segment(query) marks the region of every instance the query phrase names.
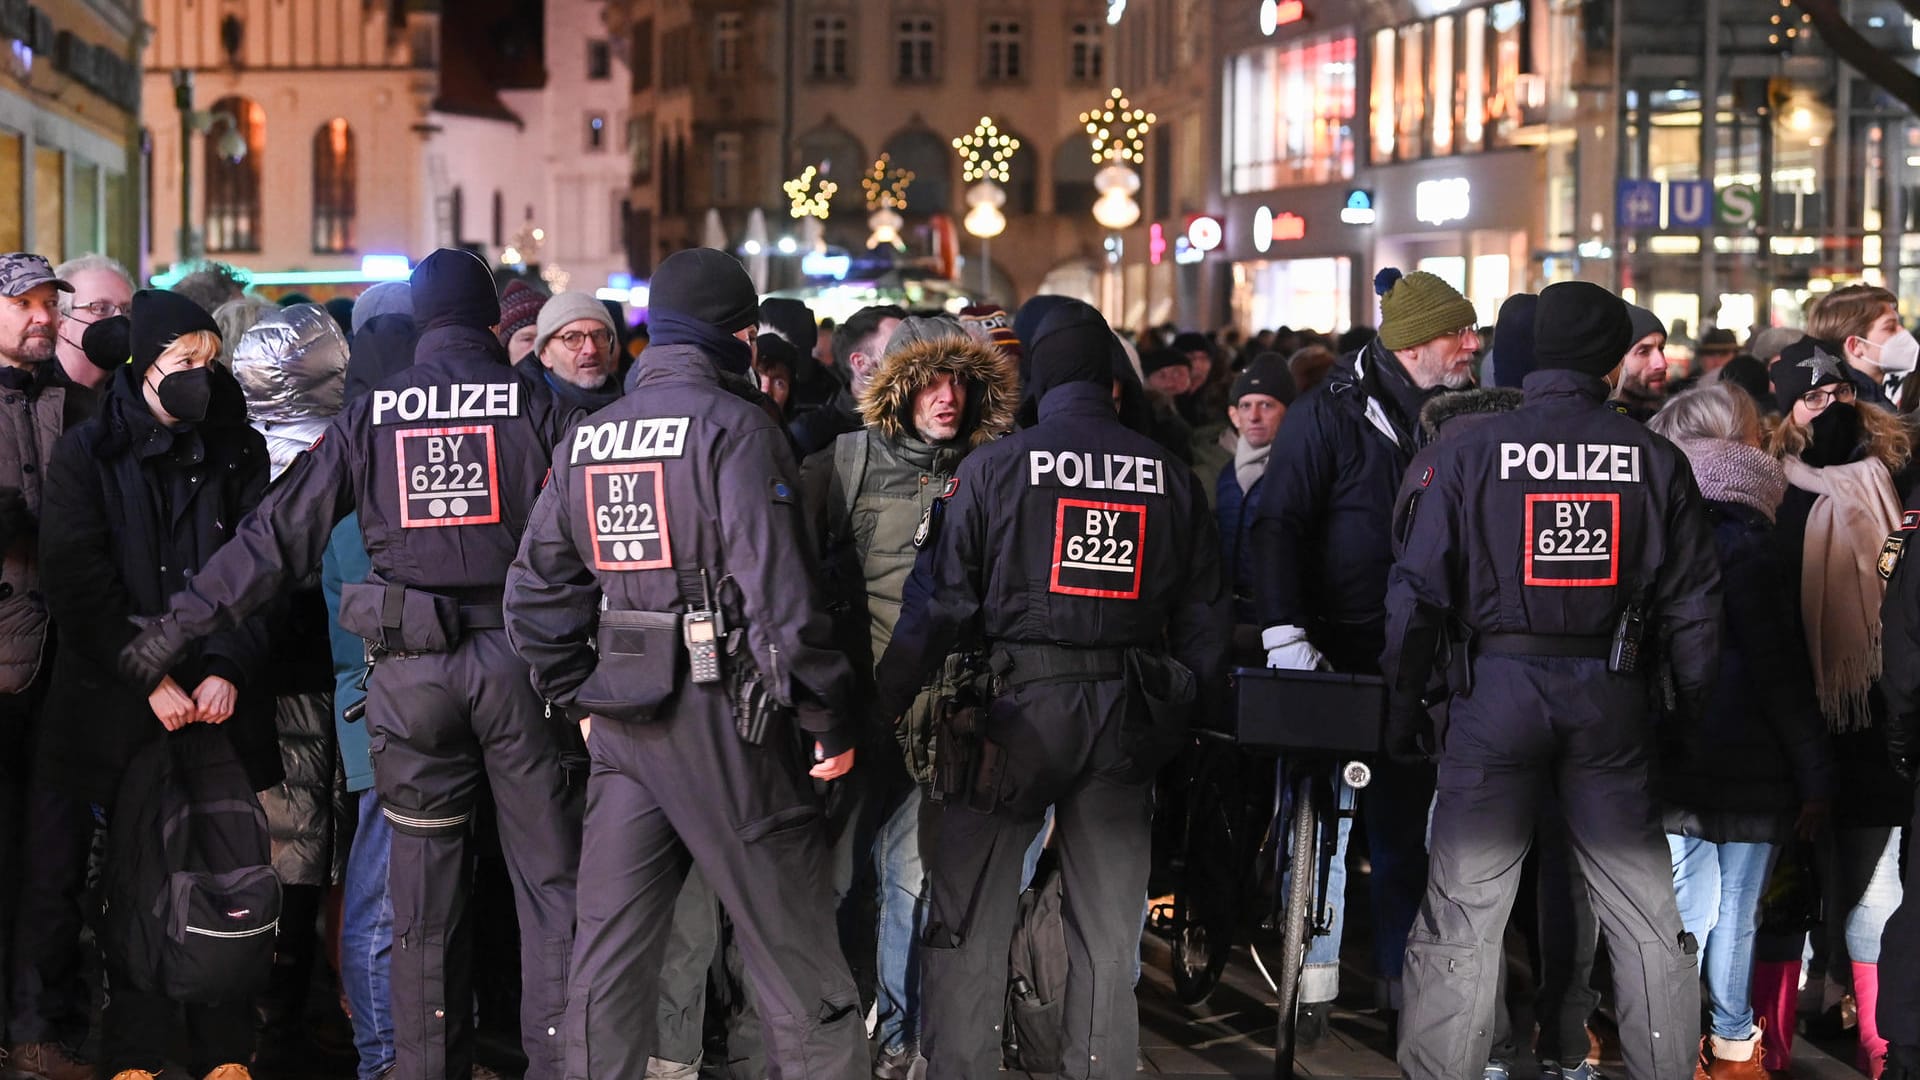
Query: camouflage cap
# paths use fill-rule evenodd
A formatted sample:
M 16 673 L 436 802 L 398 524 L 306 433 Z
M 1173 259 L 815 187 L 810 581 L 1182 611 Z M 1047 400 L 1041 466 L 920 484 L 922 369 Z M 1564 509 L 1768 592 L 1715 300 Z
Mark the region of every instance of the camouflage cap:
M 41 255 L 24 252 L 0 254 L 0 294 L 9 297 L 19 296 L 31 289 L 44 284 L 51 284 L 59 291 L 74 292 L 71 285 L 56 276 L 48 259 Z

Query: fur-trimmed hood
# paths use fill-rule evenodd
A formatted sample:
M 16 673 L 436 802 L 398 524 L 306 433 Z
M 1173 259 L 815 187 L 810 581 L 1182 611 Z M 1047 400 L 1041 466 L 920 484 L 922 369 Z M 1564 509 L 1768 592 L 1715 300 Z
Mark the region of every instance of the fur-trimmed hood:
M 1429 442 L 1437 437 L 1441 428 L 1453 419 L 1465 416 L 1498 414 L 1514 411 L 1523 404 L 1524 392 L 1514 388 L 1496 387 L 1492 388 L 1477 388 L 1440 394 L 1428 402 L 1421 410 L 1420 423 Z
M 940 373 L 949 373 L 965 382 L 967 390 L 960 431 L 972 447 L 980 446 L 1011 425 L 1020 394 L 1016 363 L 995 349 L 960 335 L 916 342 L 888 355 L 858 401 L 862 420 L 890 441 L 915 435 L 911 426 L 912 398 Z

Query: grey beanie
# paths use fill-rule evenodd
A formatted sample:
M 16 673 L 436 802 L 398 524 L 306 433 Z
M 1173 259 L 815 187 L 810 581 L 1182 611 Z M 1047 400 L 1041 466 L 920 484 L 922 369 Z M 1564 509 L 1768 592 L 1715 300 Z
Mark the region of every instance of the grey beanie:
M 573 322 L 590 319 L 601 323 L 618 341 L 618 330 L 604 305 L 591 293 L 572 291 L 554 294 L 540 309 L 536 324 L 536 336 L 533 350 L 536 355 L 543 351 L 551 338 L 563 328 Z
M 900 322 L 888 340 L 882 356 L 890 356 L 901 350 L 923 342 L 938 341 L 956 337 L 970 343 L 972 338 L 956 319 L 945 315 L 930 317 L 910 316 Z
M 1637 305 L 1629 304 L 1628 308 L 1633 338 L 1635 344 L 1649 335 L 1657 333 L 1664 339 L 1668 332 L 1664 322 L 1650 310 Z
M 351 331 L 357 334 L 366 322 L 377 316 L 392 314 L 412 315 L 411 287 L 407 281 L 389 281 L 375 284 L 364 291 L 355 301 L 351 321 Z

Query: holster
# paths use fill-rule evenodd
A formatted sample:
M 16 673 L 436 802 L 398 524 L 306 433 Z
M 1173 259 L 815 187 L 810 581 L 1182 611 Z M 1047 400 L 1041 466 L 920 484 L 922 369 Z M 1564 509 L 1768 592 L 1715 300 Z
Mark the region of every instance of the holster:
M 747 636 L 744 627 L 737 627 L 728 633 L 725 651 L 728 660 L 723 666 L 725 683 L 734 712 L 736 732 L 743 741 L 754 746 L 764 745 L 778 722 L 788 716 L 789 708 L 774 697 L 771 687 L 759 669 L 747 645 Z
M 1188 734 L 1188 716 L 1198 695 L 1197 679 L 1190 669 L 1165 654 L 1132 647 L 1125 652 L 1126 706 L 1121 732 L 1121 747 L 1130 761 L 1125 773 L 1137 782 L 1147 780 L 1186 745 Z
M 980 742 L 979 730 L 983 711 L 981 706 L 954 698 L 941 699 L 934 725 L 933 779 L 930 796 L 936 803 L 944 803 L 970 795 L 974 785 Z
M 357 635 L 385 653 L 401 655 L 449 652 L 465 632 L 460 605 L 454 598 L 392 583 L 372 581 L 342 585 L 339 618 L 340 627 Z

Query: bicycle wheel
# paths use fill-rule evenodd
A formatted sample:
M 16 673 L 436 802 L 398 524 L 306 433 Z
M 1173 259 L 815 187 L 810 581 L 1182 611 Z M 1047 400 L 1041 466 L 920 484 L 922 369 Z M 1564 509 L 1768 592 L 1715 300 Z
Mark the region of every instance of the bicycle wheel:
M 1295 783 L 1288 831 L 1289 869 L 1285 901 L 1280 916 L 1281 947 L 1275 980 L 1277 991 L 1277 1016 L 1275 1077 L 1292 1078 L 1295 1046 L 1295 1020 L 1300 985 L 1311 928 L 1318 862 L 1316 848 L 1319 831 L 1319 808 L 1315 798 L 1313 777 L 1302 774 Z
M 1219 983 L 1229 959 L 1243 914 L 1244 882 L 1249 860 L 1246 836 L 1249 826 L 1242 764 L 1237 748 L 1201 744 L 1188 789 L 1181 855 L 1177 862 L 1173 894 L 1171 963 L 1176 999 L 1189 1006 L 1204 1001 Z

